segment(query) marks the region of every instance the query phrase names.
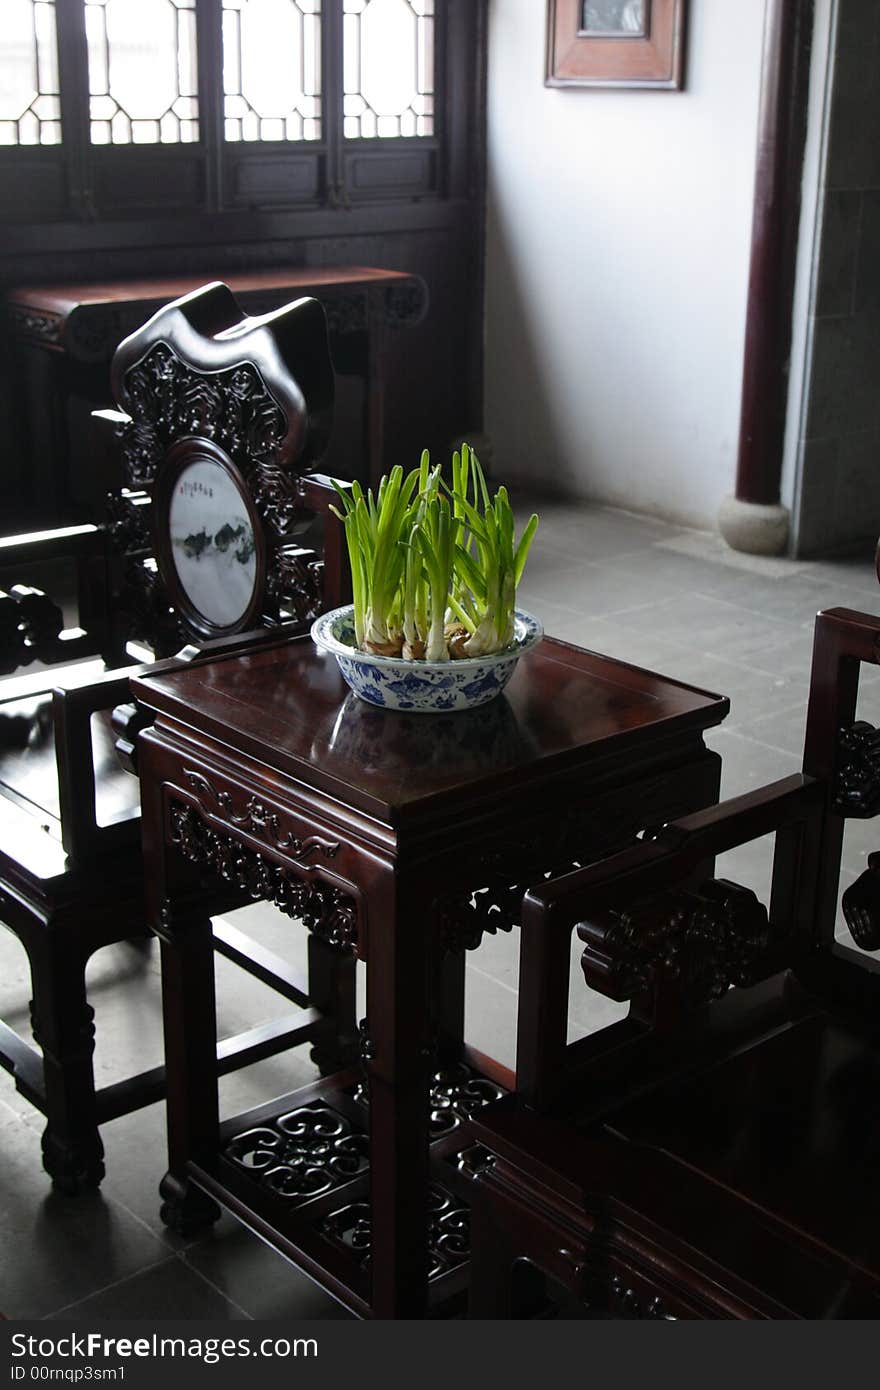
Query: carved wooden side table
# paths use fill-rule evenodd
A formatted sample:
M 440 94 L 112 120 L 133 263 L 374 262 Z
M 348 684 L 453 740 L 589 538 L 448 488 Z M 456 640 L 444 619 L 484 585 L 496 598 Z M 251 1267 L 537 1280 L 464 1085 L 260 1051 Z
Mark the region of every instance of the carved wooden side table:
M 353 468 L 362 467 L 365 481 L 377 482 L 386 465 L 383 456 L 384 338 L 389 329 L 418 322 L 427 310 L 427 287 L 418 275 L 361 266 L 301 267 L 235 272 L 78 284 L 62 284 L 15 288 L 7 294 L 7 307 L 22 373 L 22 391 L 28 406 L 36 496 L 42 509 L 42 523 L 100 519 L 103 494 L 118 481 L 112 471 L 112 458 L 102 467 L 100 438 L 96 441 L 88 419 L 90 410 L 106 405 L 110 398 L 108 367 L 116 346 L 161 306 L 214 279 L 223 279 L 251 316 L 278 308 L 287 300 L 308 295 L 320 299 L 327 311 L 335 371 L 363 380 L 364 400 L 360 453 L 351 459 Z
M 720 760 L 703 746 L 703 731 L 724 719 L 728 701 L 548 638 L 521 662 L 504 696 L 480 710 L 446 715 L 408 715 L 371 708 L 347 693 L 333 660 L 300 638 L 254 654 L 133 681 L 134 694 L 156 717 L 141 739 L 140 764 L 150 921 L 162 941 L 168 1091 L 169 1171 L 163 1184 L 167 1220 L 182 1227 L 215 1217 L 215 1198 L 361 1316 L 414 1317 L 467 1286 L 467 1187 L 480 1155 L 467 1136 L 467 1115 L 500 1093 L 503 1069 L 463 1047 L 464 950 L 478 946 L 483 932 L 512 927 L 523 889 L 549 871 L 600 856 L 669 818 L 717 799 Z M 361 1027 L 361 1063 L 219 1125 L 215 1071 L 215 1023 L 210 925 L 192 905 L 187 884 L 210 870 L 269 900 L 340 949 L 357 952 L 367 970 L 367 1016 Z

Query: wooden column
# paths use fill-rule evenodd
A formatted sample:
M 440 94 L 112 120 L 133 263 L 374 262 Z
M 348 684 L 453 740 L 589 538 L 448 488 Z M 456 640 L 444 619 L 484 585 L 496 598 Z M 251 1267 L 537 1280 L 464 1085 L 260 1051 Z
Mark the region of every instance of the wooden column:
M 748 521 L 748 505 L 771 509 L 779 507 L 792 329 L 792 307 L 800 213 L 802 168 L 806 132 L 810 57 L 814 0 L 767 0 L 766 4 L 741 411 L 735 501 L 729 512 Z M 782 545 L 775 546 L 739 544 L 735 526 L 726 527 L 722 508 L 722 532 L 737 549 L 784 549 L 787 515 L 782 514 Z

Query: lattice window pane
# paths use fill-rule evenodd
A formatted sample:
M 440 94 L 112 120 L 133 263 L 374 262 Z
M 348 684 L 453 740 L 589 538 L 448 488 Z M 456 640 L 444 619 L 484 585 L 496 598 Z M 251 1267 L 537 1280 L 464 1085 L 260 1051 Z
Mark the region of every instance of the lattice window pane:
M 345 100 L 343 125 L 346 138 L 390 138 L 434 135 L 434 0 L 344 0 L 343 64 Z
M 177 143 L 198 138 L 196 31 L 195 0 L 88 0 L 84 0 L 89 61 L 90 119 L 92 143 Z
M 223 0 L 224 111 L 226 140 L 283 141 L 317 140 L 321 138 L 321 52 L 322 0 Z
M 0 36 L 0 145 L 36 144 L 58 144 L 61 139 L 55 0 L 2 0 Z

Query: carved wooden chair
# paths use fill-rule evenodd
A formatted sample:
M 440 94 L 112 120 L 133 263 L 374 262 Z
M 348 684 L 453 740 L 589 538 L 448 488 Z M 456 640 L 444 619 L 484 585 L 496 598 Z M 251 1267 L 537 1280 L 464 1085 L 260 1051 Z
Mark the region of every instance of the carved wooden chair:
M 473 1132 L 485 1151 L 473 1216 L 472 1316 L 522 1317 L 574 1297 L 578 1306 L 634 1318 L 844 1318 L 880 1316 L 880 1231 L 876 1203 L 880 1091 L 880 967 L 862 952 L 880 949 L 880 856 L 870 855 L 866 872 L 843 893 L 843 914 L 859 951 L 834 939 L 843 820 L 880 810 L 880 733 L 854 720 L 860 661 L 877 662 L 880 619 L 833 609 L 817 619 L 803 773 L 670 824 L 654 840 L 547 883 L 526 896 L 523 919 L 516 1092 L 473 1118 Z M 632 1005 L 625 1020 L 569 1045 L 565 1033 L 570 935 L 575 928 L 584 945 L 582 967 L 590 989 Z M 769 913 L 751 890 L 713 876 L 715 855 L 772 833 L 775 841 Z
M 0 1022 L 0 1060 L 24 1096 L 46 1115 L 43 1161 L 55 1184 L 67 1192 L 100 1182 L 104 1171 L 99 1124 L 160 1098 L 165 1085 L 161 1067 L 95 1091 L 93 1011 L 86 998 L 85 966 L 96 949 L 145 933 L 138 788 L 133 772 L 138 713 L 128 705 L 132 639 L 158 656 L 195 662 L 216 649 L 246 648 L 302 626 L 348 597 L 339 524 L 327 508 L 336 495 L 330 479 L 310 471 L 325 448 L 332 417 L 333 381 L 323 309 L 307 298 L 259 318 L 246 319 L 226 286 L 214 283 L 165 307 L 117 349 L 111 372 L 118 411 L 100 412 L 118 427 L 126 486 L 111 498 L 109 524 L 0 541 L 0 655 L 0 671 L 35 663 L 40 669 L 4 682 L 0 698 L 0 921 L 21 940 L 30 962 L 33 1032 L 39 1051 Z M 307 1039 L 334 1060 L 354 1046 L 354 986 L 352 961 L 317 939 L 310 949 L 310 988 L 294 980 L 286 966 L 226 923 L 216 922 L 215 948 L 298 1006 L 318 1005 L 222 1042 L 217 1065 L 225 1073 Z M 65 556 L 77 566 L 77 614 L 66 613 L 34 583 L 9 583 Z M 242 892 L 229 886 L 211 898 L 211 912 L 241 905 Z M 118 706 L 115 723 L 126 771 L 115 754 L 111 712 Z

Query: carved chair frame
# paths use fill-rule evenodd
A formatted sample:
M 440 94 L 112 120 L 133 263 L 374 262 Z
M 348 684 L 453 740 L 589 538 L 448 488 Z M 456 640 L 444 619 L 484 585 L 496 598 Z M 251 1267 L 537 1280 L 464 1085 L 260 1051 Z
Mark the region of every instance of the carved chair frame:
M 700 1066 L 725 1059 L 822 1011 L 870 1025 L 880 999 L 880 966 L 862 952 L 880 950 L 880 855 L 870 855 L 866 871 L 843 893 L 843 914 L 859 952 L 834 939 L 844 819 L 880 812 L 880 732 L 855 719 L 860 663 L 879 661 L 880 618 L 837 608 L 820 614 L 816 622 L 803 772 L 669 824 L 654 839 L 540 885 L 526 895 L 522 917 L 516 1094 L 475 1118 L 474 1136 L 498 1157 L 481 1171 L 475 1212 L 472 1316 L 510 1316 L 519 1267 L 544 1270 L 582 1300 L 599 1294 L 618 1314 L 634 1317 L 788 1317 L 834 1290 L 836 1269 L 855 1308 L 879 1307 L 876 1269 L 852 1283 L 850 1260 L 825 1239 L 768 1209 L 750 1232 L 756 1270 L 765 1258 L 773 1264 L 777 1284 L 746 1286 L 736 1238 L 728 1249 L 730 1268 L 712 1264 L 725 1242 L 705 1243 L 707 1213 L 721 1230 L 742 1230 L 749 1203 L 719 1188 L 688 1233 L 685 1207 L 699 1202 L 712 1185 L 695 1183 L 666 1231 L 669 1185 L 682 1184 L 681 1171 L 659 1146 L 647 1159 L 614 1128 L 594 1143 L 590 1126 L 608 1112 Z M 628 1018 L 570 1044 L 566 1034 L 571 933 L 575 928 L 584 946 L 581 965 L 590 989 L 631 1006 Z M 775 843 L 769 913 L 751 891 L 712 876 L 715 855 L 772 833 Z M 778 1272 L 791 1268 L 792 1250 L 803 1252 L 822 1242 L 828 1271 L 788 1294 Z
M 52 732 L 58 779 L 60 835 L 45 847 L 29 813 L 5 822 L 0 858 L 2 921 L 24 944 L 31 963 L 34 1029 L 40 1052 L 0 1020 L 0 1064 L 13 1074 L 18 1090 L 45 1116 L 44 1163 L 56 1186 L 69 1193 L 100 1183 L 104 1171 L 99 1124 L 159 1099 L 164 1093 L 164 1068 L 158 1067 L 96 1090 L 92 1062 L 94 1028 L 85 988 L 85 965 L 96 949 L 146 931 L 139 830 L 135 809 L 106 825 L 98 822 L 91 717 L 113 711 L 122 763 L 136 772 L 137 733 L 147 720 L 128 700 L 131 659 L 108 593 L 115 547 L 124 558 L 137 635 L 158 654 L 189 660 L 278 638 L 278 624 L 292 618 L 300 630 L 313 614 L 348 598 L 341 526 L 328 508 L 337 495 L 333 482 L 313 469 L 326 444 L 332 419 L 333 379 L 323 307 L 305 298 L 254 320 L 246 317 L 225 285 L 211 284 L 165 307 L 118 348 L 111 373 L 119 410 L 100 413 L 120 431 L 126 488 L 112 498 L 107 528 L 83 527 L 0 542 L 0 562 L 12 569 L 69 555 L 81 568 L 79 587 L 91 617 L 88 633 L 62 635 L 63 614 L 47 595 L 18 584 L 0 596 L 0 667 L 100 654 L 114 667 L 86 683 L 66 683 L 57 668 L 7 683 L 28 696 L 52 690 Z M 297 1012 L 223 1041 L 216 1054 L 223 1073 L 309 1040 L 319 1065 L 354 1045 L 354 964 L 347 950 L 338 951 L 332 931 L 309 944 L 309 984 L 304 986 L 281 961 L 226 923 L 214 923 L 213 947 L 297 1006 Z M 255 547 L 256 580 L 249 605 L 230 624 L 212 623 L 189 602 L 170 552 L 167 521 L 171 488 L 195 459 L 206 460 L 228 478 L 247 510 Z M 244 884 L 225 884 L 199 906 L 208 916 L 250 900 Z M 320 514 L 325 518 L 323 556 L 298 542 L 304 526 Z

